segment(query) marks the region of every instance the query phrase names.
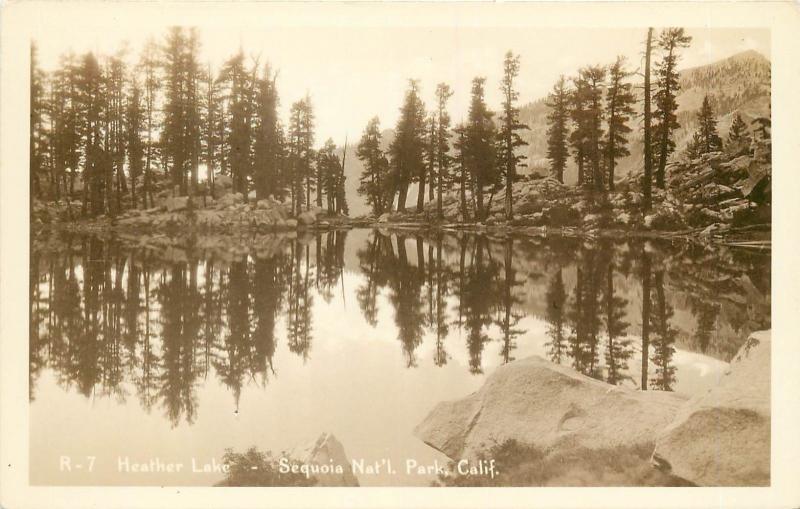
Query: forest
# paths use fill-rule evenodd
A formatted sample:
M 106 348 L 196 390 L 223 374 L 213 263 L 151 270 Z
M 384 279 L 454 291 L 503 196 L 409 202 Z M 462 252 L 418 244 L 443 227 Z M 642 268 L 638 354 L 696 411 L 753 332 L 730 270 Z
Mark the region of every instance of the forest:
M 332 216 L 348 216 L 348 198 L 345 191 L 347 144 L 339 148 L 330 138 L 316 150 L 314 108 L 309 94 L 292 105 L 288 120 L 279 118 L 278 70 L 241 49 L 215 71 L 203 61 L 197 28 L 172 27 L 162 39 L 149 38 L 133 66 L 122 49 L 111 56 L 63 54 L 57 69 L 47 73 L 37 64 L 37 44 L 31 43 L 30 187 L 32 199 L 66 204 L 66 219 L 114 217 L 128 210 L 162 208 L 164 196 L 188 196 L 191 209 L 221 194 L 216 187 L 224 187 L 252 204 L 269 197 L 285 205 L 293 217 L 314 206 Z M 495 84 L 478 75 L 471 81 L 468 117 L 454 126 L 447 107 L 454 85 L 440 82 L 435 88 L 436 103 L 427 108 L 422 99 L 420 81 L 410 79 L 390 144 L 385 150 L 380 118 L 371 118 L 354 150 L 362 168 L 357 192 L 365 199 L 374 218 L 390 213 L 414 212 L 430 223 L 445 221 L 443 205 L 447 199 L 456 199 L 459 222 L 486 222 L 495 205 L 502 202 L 502 221 L 514 221 L 516 204 L 526 198 L 514 190 L 517 183 L 534 178 L 526 173 L 523 132 L 529 127 L 521 122 L 518 80 L 525 78 L 519 56 L 508 50 L 502 62 L 502 80 Z M 636 209 L 644 217 L 670 186 L 667 168 L 677 149 L 680 52 L 692 43 L 684 28 L 648 29 L 643 36 L 644 65 L 636 69 L 620 54 L 611 64 L 582 66 L 574 76 L 560 76 L 547 98 L 547 155 L 550 178 L 564 185 L 565 168 L 571 157 L 578 169 L 576 188 L 593 203 L 606 201 L 625 178 L 615 172 L 619 159 L 629 155 L 632 133 L 642 130 L 645 152 L 632 186 L 637 194 Z M 706 96 L 696 118 L 697 129 L 682 155 L 692 161 L 724 150 L 730 158 L 753 153 L 753 138 L 769 139 L 769 118 L 758 118 L 749 125 L 738 112 L 725 140 L 719 135 L 713 101 Z M 491 85 L 502 92 L 502 105 L 494 112 L 484 97 Z M 413 206 L 408 204 L 410 189 L 416 189 Z M 642 91 L 636 89 L 638 76 L 644 78 Z

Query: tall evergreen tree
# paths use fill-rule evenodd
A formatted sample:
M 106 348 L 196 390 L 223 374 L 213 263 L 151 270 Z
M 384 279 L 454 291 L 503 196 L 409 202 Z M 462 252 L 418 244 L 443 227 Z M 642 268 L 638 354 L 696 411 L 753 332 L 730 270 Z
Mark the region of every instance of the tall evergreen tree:
M 464 154 L 465 161 L 471 180 L 473 195 L 476 204 L 475 213 L 476 220 L 483 221 L 489 213 L 485 208 L 484 193 L 487 187 L 497 185 L 499 178 L 496 162 L 496 148 L 495 144 L 496 134 L 495 126 L 493 121 L 494 113 L 489 110 L 484 100 L 485 88 L 485 78 L 477 77 L 472 80 L 471 99 L 467 123 L 465 127 L 465 140 L 466 144 Z
M 619 55 L 613 65 L 609 66 L 609 84 L 606 96 L 606 116 L 608 129 L 605 147 L 607 170 L 608 190 L 614 190 L 615 167 L 617 159 L 629 155 L 627 134 L 631 132 L 628 122 L 634 113 L 633 106 L 635 99 L 631 89 L 631 84 L 624 81 L 632 74 L 625 69 L 625 58 Z
M 551 175 L 561 183 L 564 183 L 564 172 L 569 154 L 567 144 L 569 133 L 568 121 L 569 117 L 570 94 L 568 90 L 565 77 L 561 75 L 547 99 L 547 105 L 550 109 L 547 118 L 548 123 L 547 136 L 547 156 L 551 163 Z
M 392 142 L 389 150 L 394 181 L 397 187 L 398 201 L 397 210 L 401 212 L 405 211 L 408 188 L 413 180 L 425 173 L 424 154 L 425 112 L 424 104 L 419 96 L 419 86 L 417 80 L 409 80 L 409 85 L 396 128 L 395 138 Z
M 380 122 L 378 117 L 373 117 L 368 123 L 363 133 L 356 150 L 356 155 L 362 163 L 364 168 L 359 182 L 358 193 L 365 197 L 367 203 L 372 209 L 374 215 L 379 216 L 391 207 L 387 191 L 388 187 L 388 162 L 381 148 L 381 141 Z
M 227 161 L 232 181 L 232 190 L 247 196 L 249 171 L 251 167 L 251 154 L 252 132 L 250 91 L 251 93 L 250 74 L 245 66 L 244 54 L 242 49 L 223 64 L 218 80 L 226 85 L 226 101 L 225 140 L 228 154 Z
M 603 104 L 602 106 L 603 89 L 606 72 L 605 68 L 598 66 L 591 66 L 581 70 L 582 77 L 586 84 L 586 98 L 587 158 L 591 168 L 591 178 L 595 190 L 604 190 L 604 176 L 602 172 L 602 138 Z
M 749 143 L 749 139 L 747 131 L 747 126 L 739 113 L 737 113 L 731 125 L 729 132 L 728 139 L 730 143 L 740 143 L 745 141 Z
M 652 40 L 653 28 L 649 27 L 647 34 L 646 41 L 644 79 L 644 161 L 642 188 L 643 196 L 643 207 L 644 211 L 649 211 L 651 207 L 652 181 L 652 155 L 653 145 L 652 128 L 651 123 L 652 119 L 651 104 L 651 66 Z
M 142 196 L 145 209 L 148 205 L 148 197 L 150 206 L 154 206 L 153 190 L 152 165 L 156 155 L 156 142 L 153 136 L 156 130 L 157 122 L 156 116 L 157 112 L 157 97 L 161 84 L 158 75 L 159 62 L 158 57 L 158 47 L 156 41 L 151 38 L 145 43 L 138 66 L 143 78 L 143 84 L 145 115 L 145 157 L 144 174 Z
M 713 109 L 710 103 L 708 96 L 706 95 L 703 100 L 701 108 L 698 113 L 697 118 L 699 126 L 698 131 L 700 136 L 701 144 L 701 154 L 722 150 L 722 140 L 719 135 L 717 129 L 717 124 Z
M 436 118 L 436 167 L 435 171 L 436 181 L 437 217 L 442 220 L 443 216 L 442 205 L 444 191 L 449 188 L 451 180 L 451 167 L 453 159 L 449 153 L 450 148 L 449 143 L 451 118 L 447 110 L 447 103 L 449 99 L 453 94 L 451 88 L 446 83 L 438 83 L 436 90 L 437 103 Z
M 137 183 L 142 174 L 144 166 L 144 144 L 142 138 L 143 121 L 145 113 L 142 101 L 142 90 L 135 76 L 132 80 L 130 95 L 126 110 L 125 127 L 131 195 L 131 207 L 137 208 L 137 197 L 136 195 Z
M 270 195 L 280 195 L 281 180 L 280 171 L 280 158 L 279 122 L 277 108 L 279 103 L 276 83 L 277 74 L 272 71 L 270 66 L 266 64 L 255 85 L 255 112 L 254 169 L 254 180 L 257 199 L 263 199 Z
M 658 165 L 656 169 L 656 186 L 662 189 L 665 187 L 665 171 L 667 160 L 676 147 L 671 134 L 680 127 L 676 114 L 678 105 L 676 99 L 679 88 L 679 76 L 677 68 L 680 49 L 688 47 L 691 41 L 691 37 L 685 34 L 684 28 L 669 28 L 662 31 L 658 40 L 658 45 L 662 52 L 662 57 L 656 68 L 656 89 L 655 96 L 656 110 L 655 114 L 656 122 L 655 129 L 656 137 L 654 141 L 658 146 Z
M 569 141 L 578 170 L 577 181 L 578 187 L 590 183 L 591 174 L 587 175 L 589 166 L 588 158 L 589 146 L 589 136 L 590 126 L 588 110 L 588 99 L 589 95 L 588 84 L 584 77 L 580 74 L 572 79 L 574 87 L 570 94 L 569 113 L 573 126 L 569 137 Z
M 289 148 L 292 171 L 292 203 L 294 213 L 298 214 L 303 204 L 309 205 L 314 178 L 313 171 L 313 153 L 314 121 L 309 96 L 293 103 L 290 114 L 289 137 Z
M 499 148 L 497 152 L 498 163 L 505 178 L 505 200 L 504 204 L 506 219 L 510 221 L 513 217 L 513 184 L 517 176 L 517 166 L 526 156 L 517 153 L 517 149 L 528 144 L 520 136 L 518 131 L 530 128 L 519 121 L 519 108 L 514 105 L 520 94 L 515 88 L 514 81 L 519 74 L 520 62 L 520 57 L 509 51 L 505 54 L 503 76 L 501 83 L 501 91 L 503 95 L 502 114 L 500 118 L 500 129 L 498 134 Z
M 45 157 L 46 151 L 44 129 L 45 100 L 44 75 L 38 64 L 38 56 L 36 44 L 31 41 L 30 50 L 30 110 L 29 134 L 30 188 L 31 204 L 34 197 L 41 197 L 41 181 L 45 168 Z

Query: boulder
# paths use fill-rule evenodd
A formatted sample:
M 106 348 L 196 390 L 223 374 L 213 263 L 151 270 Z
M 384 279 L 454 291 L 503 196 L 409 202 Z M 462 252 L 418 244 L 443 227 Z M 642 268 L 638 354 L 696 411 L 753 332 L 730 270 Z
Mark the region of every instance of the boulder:
M 186 195 L 181 197 L 171 197 L 166 199 L 165 202 L 166 210 L 169 212 L 175 212 L 184 210 L 187 208 L 189 199 Z
M 217 208 L 228 208 L 233 206 L 244 202 L 244 196 L 240 193 L 228 193 L 223 196 L 216 201 Z
M 318 482 L 316 486 L 331 487 L 359 487 L 359 481 L 352 471 L 352 465 L 346 454 L 343 445 L 331 433 L 322 433 L 313 443 L 293 449 L 290 454 L 291 458 L 301 464 L 330 467 L 331 473 L 313 473 Z
M 642 392 L 605 383 L 581 374 L 568 367 L 554 364 L 536 356 L 502 365 L 486 381 L 480 390 L 460 400 L 439 403 L 415 429 L 415 435 L 429 445 L 453 459 L 474 458 L 491 447 L 513 438 L 520 443 L 551 450 L 584 447 L 592 449 L 606 449 L 621 446 L 652 445 L 657 432 L 673 421 L 685 398 L 674 393 L 654 391 Z
M 298 223 L 296 219 L 291 218 L 286 220 L 285 219 L 285 223 L 286 227 L 291 228 L 293 229 L 297 227 Z
M 753 333 L 731 362 L 730 367 L 717 386 L 687 402 L 672 423 L 661 432 L 657 439 L 653 460 L 656 465 L 674 475 L 701 486 L 770 486 L 770 456 L 771 438 L 770 427 L 771 349 L 770 330 Z
M 298 223 L 302 225 L 308 225 L 313 224 L 316 220 L 316 215 L 311 211 L 305 211 L 298 215 L 297 218 Z
M 389 212 L 388 212 L 381 214 L 378 218 L 378 222 L 381 223 L 386 223 L 390 221 L 391 215 Z

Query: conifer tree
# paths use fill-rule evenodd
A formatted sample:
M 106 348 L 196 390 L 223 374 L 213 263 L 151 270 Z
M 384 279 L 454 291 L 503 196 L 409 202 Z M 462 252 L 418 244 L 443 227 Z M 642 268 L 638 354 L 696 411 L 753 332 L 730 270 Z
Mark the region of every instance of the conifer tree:
M 702 155 L 703 140 L 700 131 L 696 130 L 693 134 L 692 139 L 687 143 L 686 152 L 686 156 L 691 160 L 696 159 Z
M 272 71 L 269 65 L 265 63 L 261 76 L 256 80 L 254 100 L 255 104 L 254 159 L 253 175 L 257 199 L 263 199 L 270 195 L 279 195 L 280 181 L 280 129 L 277 109 L 279 101 L 276 83 L 277 74 Z
M 125 119 L 126 123 L 125 127 L 128 162 L 128 167 L 131 191 L 131 207 L 136 209 L 137 205 L 136 189 L 137 182 L 142 174 L 144 165 L 144 144 L 141 136 L 141 132 L 143 127 L 144 111 L 142 103 L 142 95 L 141 88 L 135 76 L 132 80 L 130 95 L 127 106 Z
M 748 132 L 747 126 L 739 113 L 737 113 L 729 129 L 727 146 L 729 151 L 738 153 L 744 149 L 749 149 L 751 138 Z
M 503 95 L 502 113 L 500 119 L 500 129 L 498 134 L 499 148 L 497 152 L 498 163 L 505 179 L 505 198 L 504 207 L 507 220 L 511 220 L 513 216 L 513 183 L 517 177 L 517 165 L 526 157 L 517 153 L 517 148 L 528 145 L 527 141 L 523 141 L 518 132 L 529 127 L 519 122 L 519 108 L 514 105 L 520 95 L 514 85 L 514 81 L 519 74 L 520 62 L 520 57 L 509 51 L 505 54 L 503 77 L 501 81 L 501 91 Z
M 649 211 L 651 207 L 652 181 L 652 165 L 653 161 L 652 156 L 653 145 L 652 128 L 651 123 L 652 119 L 651 104 L 651 61 L 653 28 L 649 27 L 647 34 L 646 41 L 644 79 L 644 113 L 644 152 L 642 188 L 643 196 L 643 207 L 644 211 Z
M 608 173 L 607 178 L 609 190 L 614 191 L 615 168 L 617 159 L 629 155 L 627 134 L 631 132 L 628 122 L 634 113 L 633 106 L 635 99 L 631 89 L 631 84 L 624 81 L 631 75 L 625 68 L 625 58 L 619 55 L 613 65 L 609 66 L 609 85 L 606 94 L 606 114 L 608 129 L 605 150 L 607 169 Z
M 702 144 L 701 145 L 701 154 L 722 150 L 722 140 L 717 131 L 717 124 L 715 116 L 709 100 L 708 96 L 705 96 L 697 117 L 699 126 L 698 130 Z
M 591 168 L 591 179 L 595 190 L 604 190 L 604 176 L 602 172 L 602 149 L 601 142 L 603 135 L 602 129 L 603 113 L 603 107 L 602 103 L 604 82 L 606 73 L 605 67 L 597 66 L 591 66 L 580 70 L 582 77 L 586 84 L 586 144 L 586 155 Z
M 578 172 L 577 177 L 577 183 L 579 187 L 589 183 L 591 175 L 587 175 L 587 170 L 589 166 L 588 159 L 589 131 L 588 102 L 588 84 L 582 75 L 580 74 L 572 79 L 574 87 L 570 94 L 569 114 L 573 124 L 573 127 L 569 136 L 569 142 L 573 151 L 573 156 L 577 165 Z
M 464 159 L 469 173 L 473 188 L 473 197 L 476 201 L 475 216 L 477 220 L 481 221 L 485 219 L 488 213 L 484 206 L 484 192 L 488 186 L 495 186 L 499 180 L 499 174 L 496 163 L 496 148 L 495 144 L 496 132 L 493 120 L 494 113 L 489 110 L 484 100 L 485 86 L 485 77 L 475 77 L 472 82 L 471 99 L 465 133 Z
M 419 95 L 419 88 L 417 80 L 409 80 L 409 86 L 397 125 L 395 138 L 392 142 L 389 150 L 393 175 L 393 179 L 397 186 L 398 200 L 397 211 L 401 212 L 405 211 L 408 188 L 412 181 L 425 172 L 424 153 L 425 112 L 424 105 Z
M 206 169 L 207 186 L 213 196 L 215 192 L 216 176 L 220 169 L 222 139 L 220 137 L 222 114 L 222 108 L 220 94 L 220 85 L 213 72 L 209 63 L 202 77 L 201 127 L 200 131 L 201 141 L 201 153 Z
M 567 88 L 565 76 L 561 75 L 547 99 L 547 105 L 550 109 L 547 119 L 548 123 L 547 136 L 547 156 L 551 163 L 551 175 L 561 183 L 564 183 L 564 172 L 569 155 L 567 142 L 569 134 L 569 128 L 567 123 L 569 119 L 570 94 Z
M 447 110 L 447 102 L 453 93 L 449 86 L 444 83 L 438 83 L 436 90 L 437 103 L 436 120 L 436 171 L 435 169 L 436 181 L 437 217 L 442 220 L 443 216 L 442 205 L 444 191 L 450 187 L 451 175 L 450 175 L 453 158 L 449 155 L 450 145 L 449 147 L 450 127 L 451 120 Z
M 161 83 L 158 77 L 158 47 L 156 41 L 151 38 L 146 42 L 141 55 L 138 66 L 143 76 L 143 96 L 145 112 L 145 127 L 146 137 L 144 141 L 145 147 L 145 157 L 143 187 L 142 195 L 144 207 L 148 208 L 148 197 L 150 206 L 154 206 L 153 191 L 153 181 L 151 167 L 156 155 L 156 143 L 153 136 L 156 130 L 156 116 L 157 96 Z
M 659 37 L 658 45 L 662 52 L 662 58 L 656 68 L 656 89 L 655 96 L 656 110 L 655 115 L 656 121 L 655 130 L 658 155 L 658 165 L 656 169 L 656 186 L 662 189 L 665 187 L 665 170 L 668 157 L 675 150 L 675 143 L 671 134 L 680 127 L 676 114 L 678 105 L 676 99 L 679 88 L 679 75 L 677 69 L 680 49 L 688 47 L 691 41 L 691 37 L 685 34 L 684 28 L 669 28 L 662 31 Z
M 34 197 L 41 197 L 41 181 L 45 168 L 45 156 L 46 152 L 44 130 L 45 99 L 44 94 L 44 75 L 38 64 L 37 57 L 37 48 L 34 42 L 31 42 L 30 51 L 30 109 L 29 138 L 30 144 L 29 148 L 30 176 L 30 190 L 31 204 Z
M 226 129 L 225 140 L 228 155 L 227 160 L 232 181 L 232 190 L 247 196 L 247 182 L 251 165 L 252 121 L 251 123 L 250 74 L 245 67 L 243 50 L 237 53 L 224 63 L 220 71 L 219 80 L 226 85 L 226 93 L 225 100 L 227 104 L 225 125 Z
M 358 193 L 365 197 L 367 203 L 372 209 L 374 216 L 382 215 L 391 205 L 391 201 L 387 204 L 388 198 L 387 194 L 388 181 L 388 161 L 381 149 L 381 141 L 380 122 L 378 117 L 373 117 L 368 123 L 357 146 L 356 155 L 363 165 L 364 169 L 359 182 Z

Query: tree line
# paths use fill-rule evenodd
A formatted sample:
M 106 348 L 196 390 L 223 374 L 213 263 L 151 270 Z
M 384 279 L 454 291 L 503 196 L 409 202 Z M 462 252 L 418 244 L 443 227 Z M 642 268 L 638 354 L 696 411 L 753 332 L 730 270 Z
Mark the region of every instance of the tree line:
M 161 41 L 150 37 L 132 66 L 124 49 L 109 56 L 67 53 L 61 56 L 57 69 L 47 73 L 39 67 L 36 42 L 31 43 L 30 89 L 30 196 L 44 200 L 81 199 L 80 216 L 115 215 L 128 208 L 148 208 L 156 205 L 155 193 L 168 189 L 174 197 L 213 194 L 220 178 L 227 178 L 233 191 L 258 200 L 271 196 L 282 201 L 290 197 L 294 214 L 315 204 L 332 212 L 347 213 L 348 208 L 344 190 L 344 161 L 337 157 L 338 147 L 329 138 L 321 150 L 315 150 L 314 112 L 309 94 L 292 104 L 288 126 L 284 126 L 279 117 L 278 71 L 256 57 L 246 58 L 243 48 L 226 60 L 216 72 L 201 61 L 199 32 L 194 28 L 171 27 Z
M 453 93 L 449 84 L 441 83 L 436 86 L 436 102 L 429 112 L 420 96 L 419 81 L 410 80 L 395 129 L 395 135 L 387 151 L 382 150 L 381 121 L 376 117 L 369 121 L 358 144 L 357 157 L 365 164 L 358 189 L 376 216 L 395 210 L 406 211 L 408 188 L 417 183 L 416 212 L 423 212 L 426 202 L 435 203 L 436 218 L 443 219 L 442 194 L 457 192 L 461 219 L 481 221 L 487 218 L 496 193 L 502 190 L 506 219 L 513 218 L 513 183 L 519 179 L 519 168 L 525 157 L 518 150 L 527 144 L 519 134 L 528 127 L 520 122 L 516 81 L 520 72 L 520 57 L 509 51 L 505 56 L 500 87 L 503 99 L 499 115 L 489 109 L 484 99 L 486 79 L 478 76 L 472 81 L 469 111 L 465 122 L 452 126 L 446 103 Z M 645 39 L 644 88 L 641 99 L 637 98 L 631 79 L 635 74 L 624 56 L 618 56 L 612 64 L 585 66 L 573 77 L 560 76 L 547 98 L 547 152 L 552 177 L 563 183 L 568 160 L 572 157 L 577 167 L 577 185 L 593 192 L 614 191 L 617 176 L 615 172 L 619 159 L 630 155 L 629 143 L 637 100 L 643 101 L 645 143 L 642 185 L 645 211 L 651 207 L 653 188 L 665 189 L 666 164 L 676 147 L 674 133 L 680 126 L 677 119 L 677 96 L 680 90 L 678 67 L 681 50 L 690 46 L 691 38 L 683 28 L 665 28 L 656 36 L 651 27 Z M 690 156 L 722 149 L 714 114 L 707 96 L 697 117 L 700 128 L 690 149 Z M 738 115 L 732 136 L 738 144 L 744 142 L 747 127 Z
M 528 127 L 520 122 L 516 81 L 520 71 L 520 57 L 508 51 L 503 62 L 503 74 L 500 84 L 503 100 L 499 116 L 488 107 L 485 100 L 486 78 L 477 76 L 472 80 L 470 105 L 466 120 L 453 127 L 447 104 L 453 92 L 449 84 L 439 83 L 435 88 L 436 103 L 429 112 L 420 96 L 420 86 L 418 80 L 410 80 L 395 128 L 395 136 L 386 152 L 382 151 L 380 121 L 377 116 L 369 121 L 358 144 L 357 155 L 364 165 L 358 192 L 363 195 L 376 216 L 393 210 L 406 211 L 409 186 L 417 183 L 416 212 L 422 212 L 426 202 L 436 202 L 436 217 L 443 218 L 442 202 L 444 193 L 458 190 L 462 219 L 467 220 L 470 216 L 479 221 L 487 217 L 496 193 L 505 186 L 504 202 L 506 217 L 513 216 L 512 183 L 519 179 L 518 168 L 524 157 L 517 149 L 527 144 L 518 133 Z

